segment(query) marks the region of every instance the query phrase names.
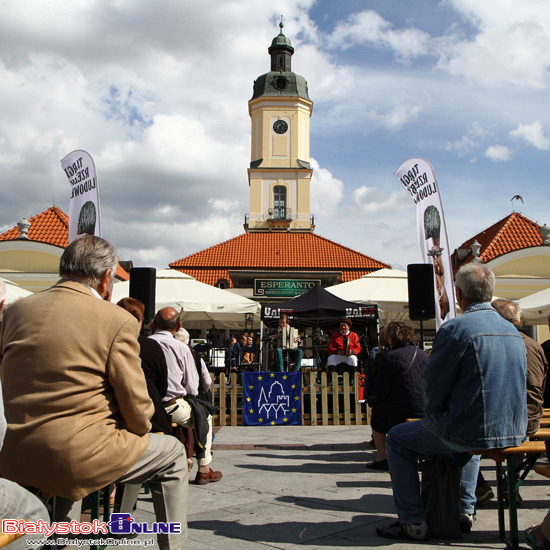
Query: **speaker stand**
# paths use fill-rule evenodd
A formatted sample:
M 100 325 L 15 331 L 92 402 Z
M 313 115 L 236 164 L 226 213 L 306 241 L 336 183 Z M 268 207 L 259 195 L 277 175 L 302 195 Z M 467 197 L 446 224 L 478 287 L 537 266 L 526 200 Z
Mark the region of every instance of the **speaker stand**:
M 424 350 L 424 340 L 423 325 L 423 321 L 424 320 L 420 319 L 420 346 L 419 346 L 421 350 Z

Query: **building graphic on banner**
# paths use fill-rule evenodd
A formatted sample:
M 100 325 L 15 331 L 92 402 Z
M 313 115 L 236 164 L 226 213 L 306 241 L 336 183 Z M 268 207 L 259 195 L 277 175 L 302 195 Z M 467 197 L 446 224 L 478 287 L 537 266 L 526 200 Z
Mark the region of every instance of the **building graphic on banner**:
M 290 409 L 290 396 L 285 394 L 283 386 L 280 382 L 274 382 L 269 389 L 268 395 L 266 395 L 266 388 L 262 386 L 257 404 L 258 408 L 260 414 L 266 414 L 267 419 L 271 419 L 272 414 L 274 418 L 279 418 L 279 415 L 286 415 Z
M 301 425 L 302 421 L 301 415 L 302 409 L 302 381 L 300 372 L 242 372 L 243 392 L 243 424 L 260 426 L 289 425 Z

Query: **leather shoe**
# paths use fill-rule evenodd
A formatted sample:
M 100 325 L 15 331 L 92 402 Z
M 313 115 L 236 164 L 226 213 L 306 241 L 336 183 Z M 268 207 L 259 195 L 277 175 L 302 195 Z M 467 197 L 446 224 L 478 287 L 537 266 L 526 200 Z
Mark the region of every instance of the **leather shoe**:
M 387 459 L 385 460 L 371 462 L 366 464 L 366 467 L 369 469 L 383 471 L 389 471 L 388 461 Z
M 207 484 L 211 482 L 215 482 L 219 481 L 222 477 L 222 473 L 219 471 L 215 471 L 210 468 L 207 473 L 198 472 L 195 478 L 194 483 L 198 485 L 203 485 Z

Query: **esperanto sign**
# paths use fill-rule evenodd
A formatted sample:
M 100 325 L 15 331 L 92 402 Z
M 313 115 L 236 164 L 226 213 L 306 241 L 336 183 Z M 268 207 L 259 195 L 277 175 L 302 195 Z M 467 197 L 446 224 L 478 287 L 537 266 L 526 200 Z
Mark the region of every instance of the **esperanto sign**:
M 254 291 L 253 295 L 259 297 L 293 297 L 301 295 L 310 290 L 317 285 L 321 285 L 321 281 L 318 279 L 313 280 L 309 279 L 254 279 Z

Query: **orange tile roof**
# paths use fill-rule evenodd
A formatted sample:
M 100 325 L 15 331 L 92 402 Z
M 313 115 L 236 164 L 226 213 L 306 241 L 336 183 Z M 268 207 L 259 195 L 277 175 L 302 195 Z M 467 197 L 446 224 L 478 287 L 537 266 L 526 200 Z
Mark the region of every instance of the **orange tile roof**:
M 32 217 L 28 220 L 31 225 L 27 234 L 29 240 L 33 241 L 42 242 L 63 248 L 67 247 L 68 241 L 68 228 L 69 220 L 68 216 L 57 207 L 53 206 L 46 210 Z M 8 230 L 0 235 L 0 241 L 11 240 L 15 240 L 20 234 L 19 228 L 16 226 Z
M 53 206 L 27 220 L 31 224 L 27 234 L 29 241 L 41 242 L 62 248 L 65 248 L 68 244 L 68 234 L 69 218 L 65 213 L 55 206 Z M 0 235 L 0 241 L 15 240 L 20 235 L 20 231 L 17 225 L 1 234 Z M 116 276 L 125 281 L 129 280 L 129 274 L 117 263 Z
M 187 273 L 203 283 L 214 285 L 222 277 L 232 283 L 229 274 L 229 270 L 248 271 L 288 271 L 297 272 L 320 271 L 342 271 L 343 282 L 356 279 L 365 274 L 384 268 L 391 268 L 388 264 L 384 263 L 313 233 L 305 232 L 249 232 L 168 264 L 172 268 Z
M 472 244 L 476 239 L 481 246 L 479 256 L 483 264 L 487 262 L 510 252 L 522 249 L 541 245 L 543 240 L 540 231 L 540 225 L 517 212 L 513 212 L 504 218 L 460 245 L 459 249 L 470 249 Z M 471 261 L 474 258 L 471 252 L 460 262 L 456 260 L 457 251 L 452 254 L 453 265 L 457 268 Z

